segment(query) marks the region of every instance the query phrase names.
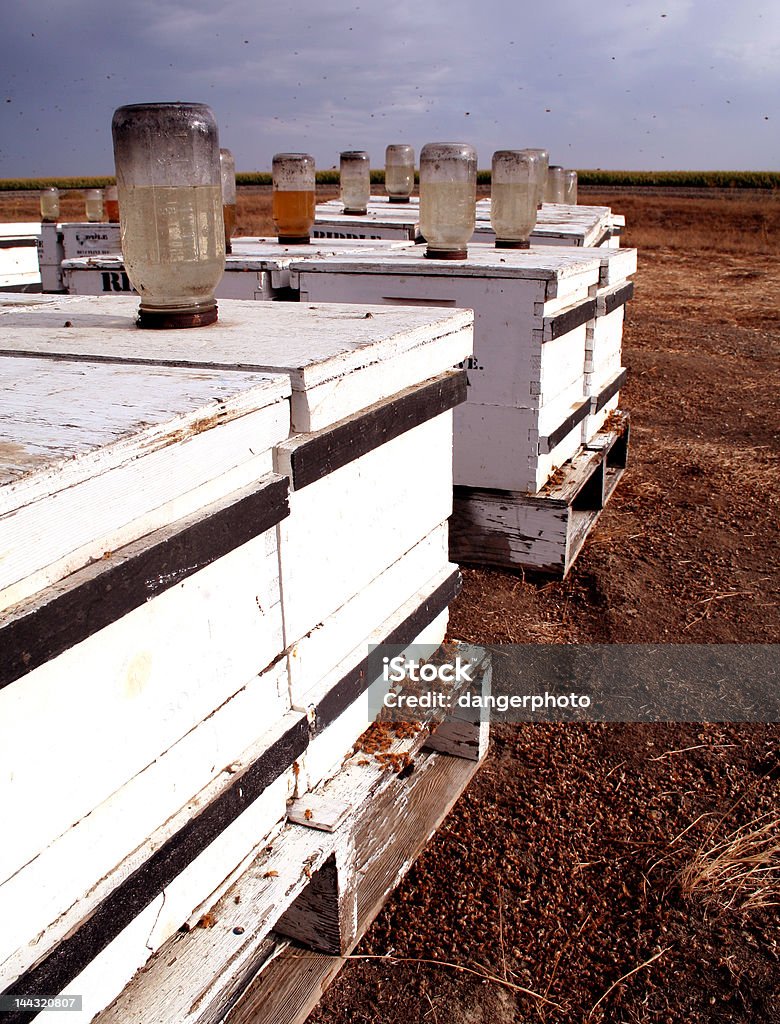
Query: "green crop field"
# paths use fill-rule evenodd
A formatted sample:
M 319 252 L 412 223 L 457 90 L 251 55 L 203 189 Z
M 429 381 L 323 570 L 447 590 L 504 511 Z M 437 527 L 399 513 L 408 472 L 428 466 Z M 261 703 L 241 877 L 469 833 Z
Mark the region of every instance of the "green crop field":
M 605 187 L 616 186 L 640 187 L 644 186 L 661 187 L 755 189 L 780 190 L 780 171 L 666 171 L 662 172 L 638 171 L 586 170 L 578 171 L 580 185 Z M 0 191 L 24 191 L 55 187 L 66 190 L 73 189 L 102 188 L 114 183 L 115 178 L 106 176 L 55 178 L 0 179 Z M 271 185 L 270 172 L 243 172 L 236 175 L 237 185 Z M 317 171 L 316 180 L 319 185 L 338 184 L 340 173 L 336 170 Z M 478 184 L 485 185 L 490 184 L 490 170 L 482 170 L 478 172 Z M 383 184 L 384 170 L 371 170 L 372 184 Z

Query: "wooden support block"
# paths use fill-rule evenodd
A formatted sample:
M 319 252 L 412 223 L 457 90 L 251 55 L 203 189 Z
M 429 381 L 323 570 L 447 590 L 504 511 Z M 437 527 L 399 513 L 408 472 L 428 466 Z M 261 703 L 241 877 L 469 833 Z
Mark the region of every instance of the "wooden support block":
M 393 887 L 405 873 L 478 769 L 476 762 L 429 752 L 414 754 L 414 770 L 403 777 L 353 762 L 342 776 L 328 784 L 336 793 L 353 793 L 353 813 L 335 834 L 289 824 L 210 911 L 211 927 L 174 935 L 110 1006 L 96 1018 L 95 1024 L 169 1024 L 173 1019 L 179 1024 L 301 1024 L 344 961 L 332 956 L 281 944 L 269 928 L 295 906 L 284 926 L 287 931 L 305 931 L 307 943 L 326 944 L 344 956 L 357 943 Z M 312 927 L 315 911 L 327 932 L 325 940 Z M 350 928 L 349 913 L 356 914 L 350 942 L 340 945 Z
M 337 865 L 337 854 L 333 853 L 312 876 L 311 881 L 274 925 L 274 930 L 279 934 L 295 940 L 308 948 L 335 956 L 344 955 L 354 944 L 356 936 L 356 894 L 354 882 L 346 865 L 340 871 Z
M 490 710 L 479 706 L 469 705 L 456 707 L 434 729 L 425 744 L 426 749 L 474 761 L 481 761 L 486 754 L 489 741 L 489 730 Z M 488 654 L 482 664 L 477 693 L 483 700 L 491 694 L 492 667 L 491 662 Z
M 612 412 L 603 429 L 592 440 L 592 446 L 583 447 L 540 492 L 533 494 L 461 487 L 455 487 L 454 510 L 450 525 L 450 557 L 457 562 L 521 569 L 525 572 L 563 577 L 567 574 L 624 471 L 628 448 L 629 414 Z
M 288 820 L 299 825 L 329 832 L 335 831 L 344 821 L 351 808 L 347 802 L 328 798 L 314 792 L 291 802 L 288 806 Z

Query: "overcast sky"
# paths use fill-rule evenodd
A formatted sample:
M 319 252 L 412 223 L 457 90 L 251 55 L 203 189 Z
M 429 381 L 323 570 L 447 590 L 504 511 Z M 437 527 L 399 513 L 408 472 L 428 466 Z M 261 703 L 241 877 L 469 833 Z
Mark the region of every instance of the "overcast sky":
M 113 110 L 124 103 L 176 100 L 207 102 L 217 115 L 221 144 L 233 150 L 239 171 L 268 170 L 275 151 L 312 152 L 318 168 L 335 167 L 342 149 L 367 149 L 373 166 L 381 167 L 388 142 L 409 142 L 418 150 L 427 141 L 467 141 L 477 146 L 480 167 L 488 167 L 494 149 L 545 146 L 553 162 L 580 168 L 647 169 L 780 169 L 780 3 L 776 0 L 455 0 L 223 0 L 116 0 L 0 0 L 0 177 L 112 174 L 110 123 Z

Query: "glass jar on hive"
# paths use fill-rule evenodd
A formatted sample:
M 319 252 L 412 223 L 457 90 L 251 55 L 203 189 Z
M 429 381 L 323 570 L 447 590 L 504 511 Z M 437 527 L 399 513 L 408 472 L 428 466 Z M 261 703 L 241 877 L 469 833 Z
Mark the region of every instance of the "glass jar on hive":
M 370 162 L 368 153 L 364 151 L 345 151 L 340 154 L 340 196 L 344 207 L 343 212 L 350 215 L 366 215 L 370 193 Z
M 59 191 L 55 186 L 41 190 L 40 195 L 40 209 L 42 222 L 47 223 L 53 223 L 58 221 L 60 216 L 60 198 Z
M 546 149 L 538 148 L 525 148 L 523 152 L 531 155 L 536 156 L 538 162 L 536 172 L 537 194 L 537 207 L 540 208 L 545 199 L 549 162 L 549 154 Z
M 232 253 L 231 239 L 236 223 L 236 189 L 235 162 L 232 152 L 225 148 L 220 148 L 219 155 L 223 218 L 225 237 L 225 250 L 228 254 Z
M 206 326 L 218 319 L 214 293 L 224 271 L 225 243 L 217 123 L 209 106 L 197 103 L 149 103 L 124 106 L 114 111 L 112 130 L 120 211 L 121 243 L 127 275 L 141 297 L 138 324 L 145 328 L 176 328 Z
M 314 157 L 304 153 L 280 153 L 274 155 L 272 162 L 272 214 L 275 233 L 280 244 L 291 245 L 308 244 L 315 217 L 315 202 L 316 190 Z
M 539 159 L 537 155 L 518 150 L 501 150 L 493 153 L 491 175 L 491 223 L 496 235 L 496 248 L 508 248 L 527 249 L 530 245 L 530 235 L 536 223 L 537 207 L 538 172 Z
M 467 244 L 474 231 L 476 215 L 477 154 L 474 147 L 465 143 L 427 143 L 420 153 L 420 231 L 427 243 L 425 257 L 440 259 L 467 259 Z
M 415 154 L 412 146 L 403 144 L 394 144 L 386 146 L 385 161 L 385 188 L 390 203 L 397 204 L 409 203 L 414 186 Z

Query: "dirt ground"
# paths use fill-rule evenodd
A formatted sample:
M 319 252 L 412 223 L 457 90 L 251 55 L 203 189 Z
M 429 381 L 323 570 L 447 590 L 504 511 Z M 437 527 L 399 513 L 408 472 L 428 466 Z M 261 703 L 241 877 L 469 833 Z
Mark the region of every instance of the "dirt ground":
M 512 1022 L 646 1024 L 717 1022 L 780 1022 L 780 954 L 777 906 L 752 906 L 780 896 L 779 728 L 775 725 L 505 725 L 493 731 L 491 753 L 481 771 L 355 952 L 389 959 L 351 960 L 310 1019 L 312 1024 L 507 1023 Z M 465 569 L 463 593 L 452 608 L 450 634 L 473 642 L 770 643 L 780 642 L 780 460 L 778 456 L 780 361 L 780 200 L 679 199 L 588 196 L 628 215 L 625 242 L 641 248 L 635 298 L 628 308 L 624 347 L 629 379 L 620 402 L 633 416 L 630 467 L 566 582 L 543 584 L 501 571 Z M 737 882 L 733 860 L 753 856 L 756 873 Z M 751 834 L 764 824 L 766 832 L 735 848 L 732 836 L 742 826 Z M 476 974 L 403 958 L 441 961 L 472 969 Z M 707 852 L 724 840 L 731 844 L 718 861 Z M 528 988 L 550 1002 L 522 993 Z
M 780 1023 L 780 935 L 777 904 L 780 893 L 780 728 L 776 725 L 546 725 L 504 726 L 494 729 L 490 754 L 475 780 L 388 903 L 310 1019 L 313 1024 L 505 1024 L 528 1021 L 543 1024 L 666 1024 L 716 1022 Z M 620 403 L 632 413 L 630 466 L 566 582 L 532 582 L 510 572 L 465 569 L 463 592 L 451 610 L 451 636 L 477 642 L 548 643 L 780 643 L 780 460 L 778 456 L 778 386 L 780 382 L 780 198 L 671 198 L 601 193 L 580 200 L 611 205 L 628 216 L 625 243 L 641 248 L 635 298 L 628 307 L 624 349 L 629 378 Z M 268 232 L 268 194 L 239 189 L 238 234 Z M 1 198 L 0 219 L 35 219 L 35 201 Z M 63 216 L 81 216 L 80 197 L 70 196 Z

